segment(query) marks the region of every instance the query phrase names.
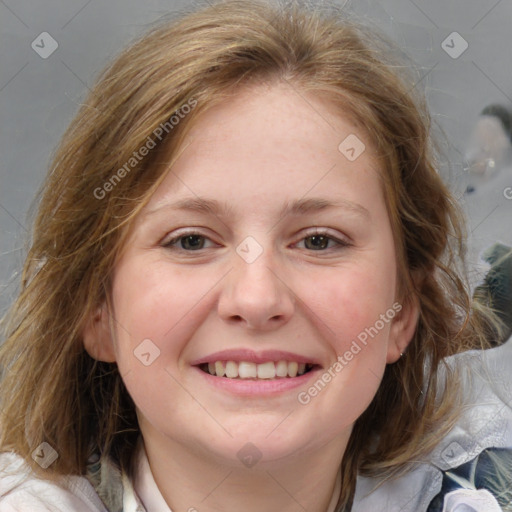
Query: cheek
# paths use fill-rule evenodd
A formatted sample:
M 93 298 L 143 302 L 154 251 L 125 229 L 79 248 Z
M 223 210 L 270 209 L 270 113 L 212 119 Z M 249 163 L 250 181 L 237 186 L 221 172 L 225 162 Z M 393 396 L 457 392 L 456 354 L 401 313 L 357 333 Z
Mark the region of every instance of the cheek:
M 199 271 L 194 275 L 184 273 L 178 268 L 174 268 L 164 261 L 132 258 L 126 263 L 120 262 L 114 280 L 113 293 L 114 297 L 116 354 L 118 358 L 118 365 L 126 372 L 139 369 L 141 356 L 148 353 L 143 359 L 155 361 L 151 364 L 154 369 L 175 366 L 177 358 L 187 340 L 193 333 L 193 319 L 197 322 L 197 315 L 201 313 L 201 300 L 213 286 L 212 279 L 204 279 Z
M 392 308 L 394 296 L 394 271 L 370 262 L 364 265 L 360 259 L 358 265 L 342 268 L 337 273 L 330 270 L 329 279 L 320 279 L 320 275 L 312 276 L 308 286 L 301 289 L 306 302 L 313 313 L 310 317 L 316 324 L 326 342 L 326 347 L 330 355 L 330 365 L 318 376 L 322 382 L 316 381 L 311 388 L 304 390 L 302 397 L 315 411 L 314 417 L 333 416 L 329 428 L 334 436 L 339 428 L 349 426 L 360 416 L 370 403 L 379 387 L 386 364 L 389 331 L 394 312 Z M 317 286 L 321 281 L 323 286 Z
M 388 268 L 369 263 L 365 266 L 360 262 L 358 266 L 341 269 L 339 273 L 331 275 L 331 279 L 325 280 L 322 288 L 307 288 L 316 291 L 310 295 L 310 303 L 318 320 L 317 326 L 324 325 L 323 333 L 330 346 L 331 364 L 319 377 L 322 381 L 308 389 L 303 397 L 315 410 L 315 416 L 332 415 L 332 422 L 329 427 L 334 435 L 341 426 L 349 426 L 363 413 L 377 392 L 385 367 L 390 326 L 395 313 L 392 308 L 395 290 L 394 283 L 395 275 L 393 265 Z
M 137 407 L 145 417 L 155 418 L 161 415 L 162 407 L 175 402 L 185 394 L 179 378 L 179 364 L 181 354 L 205 315 L 204 297 L 214 287 L 215 281 L 211 278 L 206 278 L 199 272 L 186 274 L 162 260 L 133 258 L 125 262 L 121 261 L 118 265 L 113 285 L 114 307 L 115 348 L 118 367 L 126 387 Z
M 386 315 L 393 303 L 395 291 L 393 267 L 386 269 L 381 268 L 377 269 L 374 265 L 369 264 L 342 268 L 337 272 L 330 270 L 327 278 L 310 274 L 311 278 L 302 288 L 301 296 L 306 298 L 305 302 L 327 329 L 322 330 L 329 333 L 328 338 L 332 340 L 337 349 L 344 350 L 347 345 L 361 333 L 372 326 L 378 321 L 378 329 L 384 333 L 388 331 L 388 322 L 384 328 L 380 319 L 382 314 Z

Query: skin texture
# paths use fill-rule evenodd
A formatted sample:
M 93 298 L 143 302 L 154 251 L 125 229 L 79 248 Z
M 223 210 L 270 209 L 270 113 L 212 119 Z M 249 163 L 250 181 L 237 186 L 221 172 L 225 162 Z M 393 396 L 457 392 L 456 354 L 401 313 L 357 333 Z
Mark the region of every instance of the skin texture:
M 112 322 L 105 307 L 99 308 L 83 335 L 88 353 L 99 360 L 116 361 L 137 409 L 142 435 L 155 481 L 172 510 L 238 510 L 325 511 L 332 494 L 336 476 L 353 424 L 374 398 L 386 365 L 397 360 L 414 333 L 418 311 L 414 305 L 407 305 L 377 333 L 306 406 L 299 403 L 296 396 L 314 383 L 276 395 L 241 397 L 209 385 L 190 362 L 223 349 L 285 350 L 318 360 L 325 371 L 350 348 L 352 341 L 398 301 L 396 293 L 397 268 L 393 238 L 371 142 L 362 130 L 350 120 L 335 113 L 331 105 L 310 94 L 298 94 L 286 83 L 248 87 L 202 116 L 186 137 L 183 153 L 139 217 L 114 272 Z M 296 215 L 279 215 L 285 203 L 312 197 L 348 201 L 368 210 L 364 215 L 342 206 Z M 213 198 L 230 206 L 229 214 L 174 211 L 168 204 L 189 197 Z M 349 134 L 355 134 L 367 148 L 352 162 L 337 148 Z M 148 367 L 133 354 L 143 339 L 149 339 L 161 352 Z M 163 247 L 186 228 L 207 238 L 193 241 L 203 249 L 186 251 L 178 238 L 172 247 Z M 250 235 L 264 251 L 249 264 L 235 250 Z M 236 453 L 251 442 L 262 456 L 257 465 L 244 467 Z M 311 243 L 315 228 L 326 231 L 330 239 Z

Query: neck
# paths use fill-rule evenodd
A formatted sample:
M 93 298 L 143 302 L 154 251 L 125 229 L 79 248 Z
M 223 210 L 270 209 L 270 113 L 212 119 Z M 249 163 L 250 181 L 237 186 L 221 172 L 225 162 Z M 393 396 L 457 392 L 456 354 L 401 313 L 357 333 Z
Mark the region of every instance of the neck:
M 167 437 L 165 441 L 166 449 L 162 449 L 161 438 L 156 443 L 154 437 L 146 436 L 144 444 L 153 477 L 165 501 L 173 512 L 181 511 L 220 512 L 243 510 L 247 512 L 259 512 L 263 510 L 286 512 L 305 510 L 309 512 L 327 512 L 331 501 L 338 502 L 338 491 L 333 499 L 342 455 L 347 441 L 336 439 L 312 453 L 302 453 L 269 462 L 261 461 L 251 467 L 245 467 L 238 461 L 224 461 L 205 458 L 196 453 L 186 450 L 182 443 L 175 443 Z

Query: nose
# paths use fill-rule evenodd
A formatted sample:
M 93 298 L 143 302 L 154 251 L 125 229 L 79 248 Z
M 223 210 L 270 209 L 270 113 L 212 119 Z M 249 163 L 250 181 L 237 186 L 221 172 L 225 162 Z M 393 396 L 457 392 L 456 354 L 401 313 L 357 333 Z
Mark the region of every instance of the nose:
M 234 268 L 227 276 L 218 303 L 218 314 L 224 320 L 232 324 L 238 324 L 250 329 L 266 331 L 274 329 L 288 322 L 293 314 L 295 306 L 295 298 L 293 292 L 286 281 L 285 273 L 280 271 L 272 256 L 264 251 L 256 261 L 248 263 L 237 254 L 233 255 Z

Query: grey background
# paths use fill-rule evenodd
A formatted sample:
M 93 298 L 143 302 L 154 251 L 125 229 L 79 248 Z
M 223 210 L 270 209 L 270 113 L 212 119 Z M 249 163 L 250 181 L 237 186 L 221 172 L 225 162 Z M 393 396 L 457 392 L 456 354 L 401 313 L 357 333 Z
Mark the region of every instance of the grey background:
M 26 0 L 0 0 L 0 42 L 1 46 L 0 81 L 1 150 L 0 188 L 0 315 L 4 313 L 16 294 L 27 234 L 27 212 L 34 195 L 46 172 L 52 152 L 87 91 L 104 65 L 131 40 L 146 30 L 149 24 L 167 13 L 179 11 L 188 2 L 172 0 L 112 0 L 107 3 L 96 0 L 41 0 L 37 3 Z M 440 172 L 463 204 L 469 218 L 470 260 L 474 266 L 475 283 L 485 267 L 477 264 L 479 251 L 498 239 L 512 246 L 512 200 L 505 200 L 502 189 L 512 185 L 512 164 L 508 162 L 493 180 L 478 189 L 472 198 L 466 199 L 462 194 L 467 184 L 463 155 L 471 132 L 483 107 L 491 103 L 499 103 L 512 108 L 512 0 L 385 0 L 381 1 L 351 0 L 344 6 L 385 31 L 417 62 L 421 72 L 419 86 L 425 89 L 433 118 L 442 131 L 447 160 L 441 164 Z M 440 45 L 454 30 L 469 43 L 468 49 L 458 58 L 451 58 Z M 43 32 L 48 32 L 58 43 L 58 49 L 46 59 L 41 58 L 30 45 Z

